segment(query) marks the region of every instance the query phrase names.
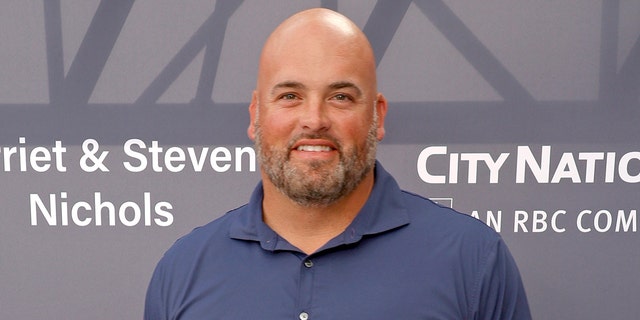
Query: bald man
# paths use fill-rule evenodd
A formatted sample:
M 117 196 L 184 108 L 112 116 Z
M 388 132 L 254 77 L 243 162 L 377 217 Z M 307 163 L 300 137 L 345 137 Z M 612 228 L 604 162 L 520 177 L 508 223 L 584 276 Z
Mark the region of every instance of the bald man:
M 295 14 L 278 26 L 267 40 L 261 53 L 257 83 L 249 108 L 250 122 L 247 133 L 254 141 L 260 164 L 262 178 L 247 204 L 194 231 L 177 241 L 158 263 L 147 292 L 145 319 L 401 319 L 531 319 L 521 279 L 514 261 L 499 235 L 476 219 L 439 206 L 424 198 L 402 190 L 375 158 L 377 141 L 383 139 L 387 102 L 376 86 L 375 58 L 366 36 L 348 18 L 328 9 L 312 9 Z

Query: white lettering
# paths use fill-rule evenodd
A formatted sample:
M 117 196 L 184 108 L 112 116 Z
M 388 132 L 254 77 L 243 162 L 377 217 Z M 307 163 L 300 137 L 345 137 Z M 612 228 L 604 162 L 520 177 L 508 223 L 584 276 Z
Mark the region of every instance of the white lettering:
M 255 172 L 256 168 L 256 157 L 254 149 L 250 147 L 236 147 L 235 150 L 236 157 L 235 170 L 237 172 L 241 172 L 242 170 L 242 159 L 244 154 L 248 155 L 249 159 L 248 158 L 249 164 L 249 171 L 251 172 Z
M 610 212 L 606 210 L 601 210 L 596 213 L 594 220 L 594 227 L 597 232 L 606 232 L 611 228 L 612 222 L 612 216 Z M 601 222 L 602 221 L 601 217 L 604 217 L 605 224 L 602 227 Z
M 517 159 L 516 178 L 516 183 L 525 183 L 526 178 L 525 169 L 528 168 L 534 176 L 538 183 L 547 183 L 549 180 L 551 146 L 542 146 L 541 157 L 540 163 L 539 164 L 528 146 L 519 146 L 517 150 L 518 155 Z
M 250 147 L 236 147 L 233 153 L 230 149 L 223 147 L 212 148 L 211 152 L 209 147 L 203 147 L 199 152 L 193 147 L 188 147 L 185 149 L 178 147 L 170 147 L 165 149 L 159 145 L 158 141 L 151 141 L 151 147 L 147 148 L 147 144 L 139 139 L 130 139 L 124 145 L 124 153 L 137 161 L 127 161 L 123 162 L 124 168 L 131 172 L 141 172 L 147 169 L 149 162 L 151 163 L 151 170 L 155 172 L 163 172 L 165 168 L 170 172 L 176 173 L 184 171 L 189 166 L 195 172 L 202 172 L 208 159 L 209 166 L 215 171 L 220 173 L 229 171 L 235 164 L 235 172 L 241 172 L 242 168 L 243 158 L 248 158 L 249 164 L 249 171 L 254 172 L 256 169 L 256 160 L 255 151 Z
M 118 212 L 119 218 L 122 224 L 129 227 L 137 225 L 141 219 L 141 209 L 136 203 L 131 201 L 127 201 L 122 204 L 119 208 Z M 133 212 L 133 217 L 131 220 L 127 219 L 127 208 L 131 208 Z
M 447 154 L 447 146 L 431 146 L 423 149 L 419 155 L 417 163 L 417 169 L 419 177 L 426 183 L 435 184 L 444 184 L 446 181 L 446 176 L 442 175 L 433 175 L 427 171 L 427 162 L 430 157 L 434 155 L 443 155 Z
M 551 225 L 554 232 L 558 233 L 562 233 L 566 231 L 566 228 L 562 228 L 558 227 L 557 220 L 558 216 L 561 215 L 566 215 L 566 211 L 564 210 L 557 210 L 552 216 Z
M 574 159 L 573 154 L 569 153 L 564 153 L 562 156 L 554 174 L 552 178 L 551 183 L 559 183 L 560 180 L 566 178 L 571 179 L 573 183 L 580 183 L 580 178 L 577 166 Z
M 30 194 L 31 216 L 31 226 L 37 226 L 40 214 L 45 219 L 46 225 L 53 226 L 58 225 L 58 218 L 61 226 L 75 225 L 83 227 L 91 225 L 102 226 L 105 208 L 110 227 L 119 224 L 130 227 L 141 224 L 144 217 L 144 226 L 151 226 L 153 221 L 157 226 L 166 227 L 172 225 L 174 220 L 172 212 L 173 207 L 169 202 L 163 201 L 153 203 L 150 192 L 144 192 L 142 206 L 134 201 L 127 201 L 117 206 L 113 202 L 103 201 L 101 192 L 94 192 L 94 207 L 88 201 L 78 201 L 72 204 L 68 202 L 67 192 L 61 192 L 59 197 L 54 194 L 50 194 L 48 203 L 44 202 L 38 194 Z M 70 214 L 71 218 L 69 221 L 69 205 L 71 209 Z
M 140 172 L 146 169 L 147 165 L 147 158 L 142 154 L 131 149 L 132 145 L 142 149 L 147 148 L 144 142 L 138 139 L 130 139 L 125 142 L 124 147 L 124 153 L 129 156 L 139 161 L 139 165 L 135 166 L 131 164 L 131 163 L 127 161 L 123 163 L 124 167 L 131 172 Z
M 612 231 L 617 232 L 637 232 L 637 210 L 630 210 L 627 216 L 625 210 L 618 210 L 616 216 L 608 210 L 598 210 L 594 215 L 592 210 L 584 210 L 579 213 L 577 220 L 577 226 L 579 231 L 585 233 L 593 232 L 592 230 L 601 233 Z M 584 219 L 591 216 L 593 218 Z M 613 222 L 615 218 L 615 228 Z
M 592 214 L 591 210 L 584 210 L 579 213 L 576 221 L 577 223 L 577 227 L 580 232 L 585 233 L 591 232 L 591 228 L 587 227 L 584 227 L 584 225 L 582 221 L 585 214 L 586 215 L 590 215 Z
M 492 210 L 488 210 L 486 213 L 486 220 L 484 221 L 488 226 L 492 228 L 497 232 L 501 232 L 502 218 L 502 210 L 498 210 L 495 214 Z M 470 215 L 475 218 L 482 221 L 477 210 L 474 210 Z
M 566 210 L 556 210 L 552 215 L 551 213 L 550 223 L 548 222 L 549 218 L 549 214 L 543 210 L 533 210 L 531 225 L 531 232 L 536 233 L 541 233 L 547 231 L 550 225 L 552 230 L 558 233 L 562 233 L 566 231 L 566 228 L 559 227 L 558 221 L 558 217 L 562 215 L 566 215 Z M 529 212 L 522 210 L 515 210 L 514 230 L 514 234 L 521 231 L 525 233 L 529 232 L 526 224 L 529 220 Z
M 452 184 L 456 184 L 458 181 L 459 154 L 457 153 L 452 153 L 451 155 L 450 153 L 449 170 L 449 183 Z
M 545 211 L 539 210 L 534 210 L 533 213 L 533 223 L 532 232 L 537 233 L 546 231 L 547 227 L 547 223 L 546 221 L 547 217 L 547 213 Z
M 17 160 L 19 169 L 22 172 L 27 172 L 30 168 L 36 172 L 46 172 L 50 170 L 53 164 L 58 172 L 66 172 L 66 168 L 63 162 L 63 155 L 66 151 L 66 148 L 62 146 L 62 141 L 55 141 L 54 146 L 50 148 L 39 146 L 28 150 L 25 137 L 19 137 L 19 147 L 12 146 L 10 147 L 1 147 L 0 152 L 2 155 L 3 168 L 5 172 L 12 172 L 12 161 Z M 17 159 L 13 157 L 17 155 Z
M 187 149 L 189 156 L 190 159 L 195 172 L 201 172 L 203 169 L 205 161 L 208 151 L 208 147 L 204 147 L 200 152 L 200 156 L 196 156 L 194 148 L 189 147 Z
M 527 222 L 528 218 L 528 214 L 526 211 L 522 210 L 516 210 L 514 213 L 514 233 L 518 233 L 521 230 L 527 234 L 528 230 L 525 224 Z
M 628 219 L 625 215 L 624 210 L 618 210 L 618 213 L 616 223 L 616 232 L 621 232 L 619 231 L 628 232 L 631 230 L 631 232 L 637 232 L 637 214 L 636 210 L 631 210 L 629 213 Z
M 609 152 L 607 153 L 606 166 L 605 183 L 613 183 L 614 181 L 615 167 L 616 153 L 614 152 Z
M 478 182 L 478 169 L 479 163 L 484 163 L 489 170 L 489 183 L 498 183 L 500 170 L 508 157 L 509 153 L 503 153 L 494 160 L 490 153 L 453 153 L 449 154 L 449 166 L 448 175 L 436 175 L 431 173 L 427 170 L 428 164 L 428 160 L 435 155 L 447 155 L 447 146 L 431 146 L 422 150 L 418 157 L 417 166 L 418 175 L 424 182 L 434 184 L 443 184 L 447 182 L 447 177 L 449 183 L 454 184 L 458 182 L 458 168 L 461 162 L 467 163 L 467 183 L 474 184 Z
M 57 224 L 56 199 L 55 195 L 51 194 L 49 197 L 49 210 L 42 200 L 39 195 L 35 194 L 30 194 L 30 200 L 31 226 L 37 226 L 38 209 L 42 214 L 45 219 L 48 225 L 53 226 Z
M 619 175 L 622 180 L 628 183 L 636 183 L 640 182 L 640 172 L 634 176 L 629 173 L 628 167 L 631 160 L 640 160 L 640 152 L 631 152 L 624 155 L 620 158 L 619 169 Z
M 177 147 L 168 148 L 164 158 L 164 163 L 170 172 L 180 172 L 185 168 L 185 164 L 181 162 L 183 162 L 187 159 L 183 150 Z M 174 162 L 180 162 L 179 164 L 175 165 Z
M 585 152 L 583 153 L 579 153 L 579 159 L 586 161 L 585 176 L 585 183 L 594 183 L 595 179 L 595 171 L 596 161 L 604 159 L 604 153 L 600 152 Z
M 231 152 L 226 148 L 221 147 L 217 147 L 212 151 L 210 159 L 210 163 L 212 168 L 217 172 L 224 172 L 228 171 L 231 166 L 232 165 L 228 163 L 220 165 L 219 162 L 227 162 L 231 161 Z
M 91 217 L 87 217 L 84 219 L 80 219 L 79 215 L 79 211 L 81 207 L 82 208 L 87 212 L 91 210 L 91 207 L 89 203 L 82 201 L 80 201 L 73 205 L 71 214 L 73 223 L 79 226 L 87 226 L 92 222 L 92 218 Z

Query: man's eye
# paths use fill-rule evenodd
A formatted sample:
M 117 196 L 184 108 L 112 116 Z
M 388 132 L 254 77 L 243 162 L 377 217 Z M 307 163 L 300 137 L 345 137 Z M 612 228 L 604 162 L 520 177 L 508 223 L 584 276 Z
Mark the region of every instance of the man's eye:
M 334 96 L 335 101 L 336 100 L 343 101 L 351 100 L 350 97 L 344 94 L 338 94 Z
M 296 99 L 296 96 L 293 94 L 285 94 L 281 96 L 281 99 L 286 100 L 292 100 Z

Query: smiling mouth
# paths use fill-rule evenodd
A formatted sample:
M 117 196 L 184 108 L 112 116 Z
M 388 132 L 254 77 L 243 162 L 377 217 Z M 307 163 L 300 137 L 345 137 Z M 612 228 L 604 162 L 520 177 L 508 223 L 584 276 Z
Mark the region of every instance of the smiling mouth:
M 316 152 L 328 152 L 333 150 L 332 148 L 328 146 L 318 145 L 301 145 L 296 148 L 297 151 Z

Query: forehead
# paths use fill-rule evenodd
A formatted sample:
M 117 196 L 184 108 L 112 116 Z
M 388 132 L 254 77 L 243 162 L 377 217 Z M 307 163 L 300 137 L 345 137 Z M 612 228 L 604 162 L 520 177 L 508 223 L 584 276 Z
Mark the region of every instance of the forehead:
M 325 46 L 318 42 L 303 40 L 290 43 L 290 47 L 268 53 L 262 61 L 259 73 L 258 85 L 270 90 L 277 87 L 282 87 L 286 85 L 290 87 L 294 84 L 299 88 L 323 87 L 332 88 L 360 87 L 364 90 L 375 88 L 375 67 L 360 54 L 358 49 L 348 44 L 341 44 L 335 43 Z
M 319 55 L 312 52 L 299 52 L 294 54 L 289 54 L 278 57 L 272 61 L 264 71 L 264 75 L 272 82 L 294 81 L 309 85 L 314 83 L 326 85 L 330 83 L 341 82 L 353 82 L 358 83 L 367 81 L 370 76 L 365 65 L 360 62 L 356 57 L 324 55 Z
M 315 85 L 325 85 L 338 82 L 349 82 L 364 86 L 371 84 L 375 87 L 375 61 L 371 48 L 363 34 L 347 27 L 333 24 L 327 25 L 321 25 L 310 23 L 295 23 L 278 30 L 268 39 L 262 52 L 258 77 L 259 85 L 273 86 L 277 83 L 290 82 L 299 82 L 308 86 Z

